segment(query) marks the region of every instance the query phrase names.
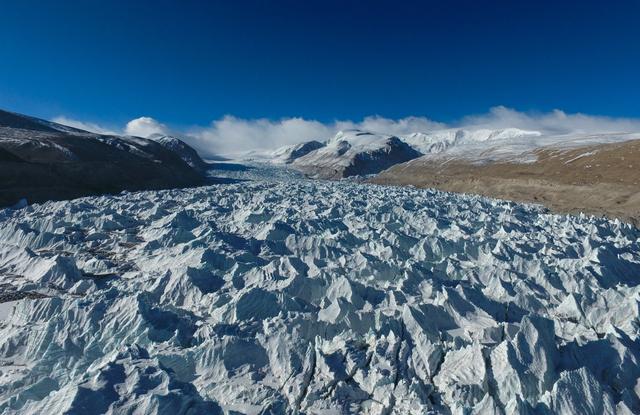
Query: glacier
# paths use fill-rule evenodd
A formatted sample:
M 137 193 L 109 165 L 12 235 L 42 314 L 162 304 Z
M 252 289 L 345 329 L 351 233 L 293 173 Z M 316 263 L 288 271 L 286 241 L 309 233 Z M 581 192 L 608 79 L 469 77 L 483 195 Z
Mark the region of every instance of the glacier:
M 345 181 L 325 182 L 294 179 L 249 181 L 188 189 L 139 192 L 47 203 L 0 211 L 0 272 L 2 279 L 0 314 L 0 412 L 6 414 L 66 413 L 157 414 L 275 413 L 338 414 L 347 413 L 394 414 L 623 414 L 640 412 L 639 314 L 640 282 L 640 231 L 626 224 L 592 217 L 554 215 L 537 206 L 429 190 L 368 185 Z

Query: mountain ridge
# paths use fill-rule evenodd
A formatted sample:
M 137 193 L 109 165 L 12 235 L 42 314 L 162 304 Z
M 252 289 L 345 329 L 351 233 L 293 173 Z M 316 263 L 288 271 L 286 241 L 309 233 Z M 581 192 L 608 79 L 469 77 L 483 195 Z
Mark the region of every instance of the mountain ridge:
M 115 193 L 125 190 L 141 190 L 202 185 L 208 182 L 202 172 L 188 165 L 179 154 L 157 142 L 139 137 L 97 134 L 28 116 L 0 110 L 0 206 L 9 206 L 25 198 L 30 203 L 108 193 Z

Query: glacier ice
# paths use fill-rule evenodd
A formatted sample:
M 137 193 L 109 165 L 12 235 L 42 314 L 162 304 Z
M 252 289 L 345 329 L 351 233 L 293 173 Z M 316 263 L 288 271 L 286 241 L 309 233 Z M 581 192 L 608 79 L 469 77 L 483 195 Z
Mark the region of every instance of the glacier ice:
M 591 217 L 550 215 L 538 207 L 434 191 L 335 182 L 293 181 L 257 181 L 180 190 L 130 193 L 29 206 L 21 210 L 0 210 L 0 270 L 4 302 L 0 327 L 0 412 L 5 413 L 249 413 L 336 413 L 569 414 L 638 413 L 640 409 L 640 351 L 638 341 L 638 304 L 640 288 L 640 231 L 625 224 Z

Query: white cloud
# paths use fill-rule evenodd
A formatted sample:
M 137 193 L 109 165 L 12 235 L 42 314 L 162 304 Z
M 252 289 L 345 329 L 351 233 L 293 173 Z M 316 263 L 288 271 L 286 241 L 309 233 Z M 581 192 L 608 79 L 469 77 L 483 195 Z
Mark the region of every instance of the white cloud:
M 259 119 L 243 119 L 229 115 L 214 121 L 208 127 L 194 126 L 182 132 L 172 130 L 162 123 L 150 117 L 142 117 L 132 120 L 120 131 L 124 134 L 147 137 L 155 133 L 177 135 L 193 146 L 204 156 L 237 154 L 254 150 L 259 151 L 272 150 L 282 146 L 313 140 L 323 141 L 331 137 L 341 130 L 356 129 L 394 135 L 404 135 L 416 132 L 426 132 L 447 128 L 488 129 L 515 128 L 537 131 L 548 134 L 627 132 L 640 132 L 640 119 L 607 117 L 582 114 L 568 114 L 559 110 L 548 112 L 523 112 L 500 106 L 492 108 L 487 114 L 468 116 L 456 122 L 446 124 L 433 121 L 425 117 L 409 117 L 398 119 L 391 119 L 378 116 L 365 117 L 361 122 L 347 120 L 328 122 L 298 118 L 284 118 L 279 120 Z M 99 133 L 115 133 L 112 129 L 105 128 L 93 123 L 83 122 L 60 116 L 54 119 L 56 122 Z
M 447 128 L 446 124 L 433 121 L 424 117 L 417 117 L 413 116 L 395 120 L 377 116 L 370 116 L 365 118 L 360 122 L 355 123 L 351 121 L 340 122 L 335 123 L 334 130 L 350 129 L 356 129 L 392 135 L 405 135 L 417 132 L 424 132 Z
M 331 128 L 321 122 L 299 118 L 291 118 L 274 121 L 266 119 L 256 119 L 252 120 L 242 119 L 231 116 L 226 116 L 213 122 L 209 127 L 194 129 L 187 134 L 196 138 L 198 147 L 210 149 L 212 153 L 227 154 L 253 150 L 261 150 L 274 149 L 284 145 L 293 144 L 314 139 L 323 140 L 332 134 Z
M 169 130 L 165 125 L 150 117 L 143 116 L 135 119 L 128 122 L 124 130 L 127 135 L 142 137 L 146 138 L 153 134 L 169 134 Z
M 557 134 L 580 133 L 586 134 L 616 132 L 640 132 L 640 119 L 622 118 L 588 115 L 579 113 L 568 114 L 560 110 L 555 110 L 547 113 L 531 112 L 520 112 L 503 106 L 499 106 L 491 109 L 487 114 L 464 117 L 456 126 L 466 128 L 486 128 L 493 129 L 514 127 L 522 129 L 539 131 L 546 134 Z
M 99 134 L 108 134 L 106 135 L 120 134 L 113 130 L 99 125 L 94 123 L 89 122 L 85 122 L 73 119 L 63 116 L 59 116 L 52 119 L 53 122 L 79 129 Z
M 444 128 L 444 124 L 434 122 L 422 117 L 409 117 L 396 120 L 375 116 L 364 118 L 361 122 L 347 121 L 338 121 L 327 123 L 299 118 L 285 118 L 280 120 L 258 119 L 243 119 L 232 116 L 227 116 L 214 122 L 207 128 L 196 128 L 190 131 L 188 135 L 196 138 L 198 147 L 210 149 L 213 153 L 224 154 L 230 154 L 254 150 L 260 151 L 274 149 L 283 146 L 311 140 L 323 141 L 334 135 L 341 130 L 356 129 L 395 135 L 407 134 L 418 131 L 427 131 L 435 129 Z

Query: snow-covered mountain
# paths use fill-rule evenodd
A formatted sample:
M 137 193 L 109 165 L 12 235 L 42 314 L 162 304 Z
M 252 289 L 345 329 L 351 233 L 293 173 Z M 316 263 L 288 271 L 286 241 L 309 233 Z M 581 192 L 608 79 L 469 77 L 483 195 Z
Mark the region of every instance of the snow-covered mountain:
M 323 178 L 336 178 L 377 173 L 394 165 L 423 156 L 425 161 L 436 160 L 443 162 L 454 160 L 463 160 L 478 163 L 489 163 L 499 161 L 522 163 L 528 163 L 536 160 L 536 150 L 543 148 L 569 149 L 583 146 L 622 142 L 640 138 L 640 133 L 612 133 L 590 134 L 583 133 L 561 134 L 552 134 L 514 128 L 496 129 L 478 128 L 480 129 L 448 129 L 429 132 L 418 132 L 397 137 L 388 135 L 356 130 L 340 132 L 333 138 L 323 143 L 315 141 L 284 147 L 274 152 L 256 157 L 278 164 L 286 163 L 312 177 Z
M 399 137 L 357 130 L 339 131 L 335 137 L 323 143 L 312 141 L 290 146 L 286 146 L 262 157 L 276 164 L 282 163 L 289 164 L 312 177 L 325 178 L 336 178 L 377 173 L 396 164 L 410 160 L 425 154 L 436 154 L 443 153 L 452 148 L 464 148 L 479 143 L 498 142 L 540 136 L 539 132 L 511 128 L 496 130 L 483 129 L 475 130 L 454 129 L 425 133 L 415 133 Z
M 340 132 L 323 146 L 301 157 L 296 158 L 291 165 L 312 177 L 321 178 L 337 178 L 358 175 L 375 174 L 395 164 L 407 161 L 420 156 L 420 153 L 395 136 L 377 134 L 356 130 L 349 130 Z
M 162 145 L 162 146 L 180 156 L 180 158 L 190 166 L 198 171 L 203 172 L 207 170 L 209 166 L 200 156 L 196 150 L 191 147 L 185 142 L 177 137 L 160 134 L 153 134 L 147 138 L 152 140 Z
M 175 140 L 163 139 L 158 142 L 137 137 L 105 135 L 96 134 L 27 116 L 4 111 L 0 112 L 0 206 L 7 206 L 25 198 L 30 202 L 77 197 L 90 194 L 110 193 L 128 190 L 153 189 L 196 185 L 206 183 L 203 175 L 184 161 L 184 157 L 197 157 L 188 146 Z
M 435 161 L 446 162 L 452 160 L 458 160 L 483 164 L 497 162 L 529 163 L 537 161 L 536 152 L 541 149 L 571 150 L 575 148 L 605 144 L 613 144 L 640 139 L 640 133 L 603 133 L 593 134 L 581 133 L 559 134 L 544 134 L 540 132 L 514 129 L 504 130 L 478 130 L 472 131 L 460 130 L 440 132 L 425 134 L 413 134 L 402 139 L 419 149 L 424 154 L 423 161 L 428 162 Z
M 419 132 L 400 137 L 402 140 L 423 154 L 428 154 L 441 153 L 455 146 L 461 146 L 478 143 L 492 144 L 490 142 L 502 140 L 511 140 L 524 138 L 537 137 L 543 135 L 539 132 L 535 131 L 527 131 L 514 128 L 506 129 L 479 129 L 475 130 L 455 129 L 444 130 L 427 133 L 421 133 Z
M 274 151 L 268 155 L 272 162 L 278 164 L 289 164 L 297 159 L 325 146 L 327 144 L 316 141 L 309 141 L 298 144 L 282 147 Z
M 640 412 L 639 282 L 640 270 L 640 232 L 628 225 L 594 218 L 550 215 L 536 207 L 411 188 L 299 180 L 279 183 L 263 181 L 176 190 L 142 192 L 33 205 L 19 211 L 0 210 L 0 302 L 0 414 L 112 413 L 227 414 L 365 413 L 374 414 L 628 414 Z

